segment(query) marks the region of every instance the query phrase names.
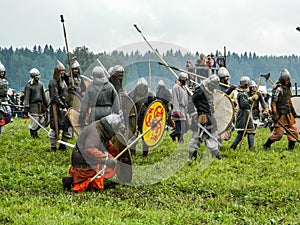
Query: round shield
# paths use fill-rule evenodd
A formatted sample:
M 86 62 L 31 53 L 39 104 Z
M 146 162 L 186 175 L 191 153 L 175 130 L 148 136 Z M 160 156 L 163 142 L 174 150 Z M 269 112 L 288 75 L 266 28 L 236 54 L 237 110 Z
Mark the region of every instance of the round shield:
M 68 110 L 68 115 L 67 113 L 70 122 L 76 134 L 79 136 L 79 135 L 81 132 L 81 128 L 78 122 L 80 114 L 81 113 L 77 110 L 71 107 Z
M 299 135 L 300 133 L 300 118 L 295 118 L 296 123 L 298 130 Z
M 119 160 L 117 173 L 118 179 L 118 181 L 122 183 L 130 183 L 132 179 L 132 166 L 131 155 L 129 150 L 127 150 L 118 157 L 118 162 Z M 112 142 L 114 145 L 114 146 L 118 151 L 120 154 L 127 146 L 127 144 L 125 138 L 121 133 L 117 134 L 112 138 Z
M 128 139 L 136 132 L 137 128 L 137 110 L 135 105 L 133 101 L 128 95 L 122 93 L 120 94 L 121 104 L 121 109 L 122 109 L 126 128 L 129 128 L 127 134 L 125 135 Z
M 166 122 L 166 110 L 162 101 L 158 100 L 154 100 L 148 107 L 145 113 L 143 121 L 142 130 L 143 133 L 150 127 L 154 121 L 159 121 L 155 127 L 153 128 L 143 136 L 143 139 L 146 145 L 150 147 L 153 147 L 158 144 L 161 139 L 163 136 L 165 130 Z
M 46 88 L 45 93 L 47 104 L 47 110 L 48 111 L 44 112 L 44 115 L 45 121 L 43 125 L 45 126 L 43 127 L 48 127 L 50 123 L 50 93 L 48 89 L 47 90 Z
M 300 96 L 292 96 L 291 100 L 292 100 L 293 105 L 297 115 L 300 115 Z
M 223 92 L 219 90 L 215 90 L 214 95 L 214 108 L 215 110 L 214 115 L 216 119 L 217 123 L 217 134 L 220 135 L 226 131 L 232 123 L 234 119 L 235 113 L 234 105 L 233 104 L 230 98 Z
M 71 108 L 75 109 L 80 112 L 81 106 L 81 100 L 80 96 L 76 93 L 72 92 L 68 92 L 68 101 L 69 107 L 73 107 Z

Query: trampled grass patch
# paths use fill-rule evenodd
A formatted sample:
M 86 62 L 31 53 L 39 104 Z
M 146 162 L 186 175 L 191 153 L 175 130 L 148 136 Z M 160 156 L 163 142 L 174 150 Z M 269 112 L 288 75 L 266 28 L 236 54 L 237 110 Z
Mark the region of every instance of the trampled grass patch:
M 160 182 L 151 185 L 139 186 L 122 185 L 107 181 L 107 188 L 102 191 L 91 191 L 79 194 L 63 190 L 61 178 L 68 175 L 70 164 L 70 156 L 72 149 L 65 151 L 50 152 L 48 136 L 41 129 L 39 133 L 40 139 L 31 140 L 28 128 L 23 119 L 15 119 L 15 122 L 3 127 L 3 133 L 0 137 L 1 146 L 0 171 L 0 224 L 149 224 L 300 224 L 300 173 L 299 160 L 300 148 L 298 143 L 294 151 L 288 151 L 286 137 L 279 142 L 273 143 L 271 150 L 264 150 L 262 146 L 269 134 L 269 130 L 261 128 L 257 130 L 255 137 L 255 150 L 249 150 L 245 139 L 241 149 L 233 150 L 229 149 L 232 139 L 223 143 L 221 150 L 222 160 L 204 161 L 199 158 L 191 163 L 187 161 L 173 176 L 167 177 Z M 138 165 L 149 165 L 161 162 L 167 157 L 177 153 L 179 158 L 182 151 L 188 151 L 189 133 L 185 137 L 186 145 L 177 152 L 178 146 L 167 134 L 159 146 L 151 149 L 148 158 L 142 158 L 140 150 L 133 158 L 133 164 Z M 148 178 L 163 172 L 164 167 L 156 166 Z M 206 158 L 204 146 L 201 146 L 202 156 Z M 70 141 L 75 144 L 75 139 Z

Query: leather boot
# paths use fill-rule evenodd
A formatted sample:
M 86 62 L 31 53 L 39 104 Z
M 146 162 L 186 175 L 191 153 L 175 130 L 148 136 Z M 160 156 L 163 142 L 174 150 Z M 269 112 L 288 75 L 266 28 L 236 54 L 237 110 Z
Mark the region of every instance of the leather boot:
M 288 144 L 288 148 L 289 150 L 293 150 L 295 146 L 295 142 L 293 141 L 289 141 Z
M 33 133 L 34 134 L 34 138 L 39 138 L 37 131 L 38 130 L 34 130 Z
M 174 130 L 170 135 L 171 139 L 172 137 L 173 142 L 176 141 L 176 137 L 177 135 Z
M 230 147 L 231 149 L 235 150 L 237 146 L 234 144 L 233 143 Z
M 178 143 L 184 143 L 183 134 L 179 134 L 177 135 L 178 141 Z
M 148 151 L 143 151 L 143 155 L 141 156 L 146 157 L 148 156 Z
M 130 152 L 132 156 L 135 156 L 136 154 L 136 150 L 134 149 L 130 149 Z
M 270 140 L 270 138 L 268 138 L 268 139 L 264 145 L 263 146 L 264 149 L 269 149 L 271 145 L 274 141 Z
M 67 145 L 61 144 L 59 146 L 59 150 L 65 151 L 67 149 L 66 146 Z
M 189 152 L 189 159 L 195 159 L 196 161 L 197 157 L 197 150 L 193 149 L 190 149 Z
M 34 137 L 34 130 L 30 129 L 30 135 L 33 139 Z

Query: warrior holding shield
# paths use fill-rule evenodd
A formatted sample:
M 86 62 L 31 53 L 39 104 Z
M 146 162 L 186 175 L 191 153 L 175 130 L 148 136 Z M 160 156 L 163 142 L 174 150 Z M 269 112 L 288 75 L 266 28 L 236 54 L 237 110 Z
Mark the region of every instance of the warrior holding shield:
M 137 84 L 134 90 L 129 93 L 129 97 L 131 97 L 135 105 L 137 110 L 138 124 L 138 130 L 141 134 L 143 132 L 142 130 L 144 117 L 147 110 L 147 108 L 155 99 L 155 97 L 148 85 L 147 81 L 143 77 L 138 79 Z M 148 155 L 149 147 L 143 140 L 143 157 L 145 157 Z M 134 146 L 131 150 L 132 154 L 135 155 L 136 146 Z
M 199 87 L 197 87 L 192 97 L 193 102 L 197 110 L 198 117 L 197 115 L 196 119 L 192 122 L 198 124 L 198 128 L 193 130 L 192 138 L 190 142 L 189 158 L 197 159 L 197 149 L 200 148 L 201 142 L 205 141 L 206 147 L 210 151 L 212 156 L 218 159 L 222 159 L 219 153 L 220 144 L 218 140 L 217 127 L 217 123 L 216 119 L 214 115 L 214 97 L 213 92 L 214 94 L 215 89 L 219 84 L 220 78 L 215 74 L 209 77 L 201 82 Z
M 56 151 L 56 142 L 59 137 L 59 131 L 62 130 L 62 141 L 67 142 L 72 136 L 68 131 L 69 125 L 69 121 L 66 115 L 68 108 L 68 89 L 67 85 L 63 79 L 62 79 L 61 75 L 65 73 L 65 68 L 63 64 L 57 59 L 54 70 L 53 79 L 49 82 L 50 104 L 50 129 L 49 133 L 50 143 L 51 150 Z M 66 150 L 66 146 L 60 143 L 59 150 Z

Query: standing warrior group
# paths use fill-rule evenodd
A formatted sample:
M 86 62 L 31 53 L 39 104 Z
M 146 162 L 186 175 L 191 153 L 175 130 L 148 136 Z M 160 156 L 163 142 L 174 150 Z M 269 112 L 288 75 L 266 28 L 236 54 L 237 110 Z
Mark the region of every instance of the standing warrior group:
M 122 88 L 122 81 L 124 74 L 124 68 L 118 64 L 109 70 L 110 77 L 102 66 L 95 66 L 92 71 L 92 82 L 87 88 L 80 76 L 80 66 L 76 59 L 72 65 L 72 76 L 66 74 L 64 65 L 57 59 L 54 69 L 53 78 L 48 84 L 49 100 L 46 96 L 44 86 L 40 79 L 39 69 L 33 68 L 29 71 L 30 79 L 25 87 L 24 106 L 24 115 L 30 117 L 31 121 L 29 127 L 31 138 L 37 138 L 39 128 L 46 124 L 45 115 L 50 109 L 50 126 L 49 137 L 51 150 L 56 151 L 58 138 L 62 131 L 59 150 L 66 150 L 65 145 L 72 136 L 72 128 L 67 113 L 72 104 L 69 100 L 69 94 L 77 92 L 82 99 L 79 118 L 78 122 L 82 129 L 72 153 L 72 165 L 69 178 L 64 178 L 64 187 L 72 187 L 77 192 L 85 191 L 89 188 L 104 188 L 104 179 L 114 175 L 117 168 L 117 161 L 113 158 L 119 153 L 111 141 L 118 131 L 122 120 L 119 94 L 125 92 Z M 187 86 L 189 79 L 188 73 L 180 72 L 171 92 L 165 88 L 162 80 L 158 81 L 157 96 L 153 94 L 144 78 L 139 79 L 134 90 L 127 94 L 133 101 L 137 110 L 137 124 L 138 132 L 142 133 L 142 119 L 148 106 L 156 99 L 161 99 L 165 106 L 170 107 L 170 117 L 174 123 L 174 130 L 169 134 L 173 141 L 184 142 L 184 135 L 189 128 L 193 131 L 189 146 L 189 158 L 197 159 L 197 152 L 203 141 L 213 157 L 221 160 L 220 149 L 222 140 L 229 140 L 216 133 L 218 122 L 215 116 L 214 94 L 217 88 L 221 90 L 235 102 L 238 108 L 234 123 L 227 127 L 230 134 L 235 128 L 237 134 L 230 147 L 235 150 L 243 138 L 247 134 L 249 150 L 254 148 L 255 122 L 259 114 L 259 105 L 263 108 L 265 116 L 269 116 L 269 109 L 261 94 L 257 92 L 257 85 L 247 76 L 241 77 L 238 88 L 229 83 L 230 74 L 225 67 L 220 67 L 216 73 L 209 76 L 201 81 L 190 96 Z M 272 143 L 280 140 L 285 131 L 289 140 L 288 149 L 294 149 L 295 144 L 298 140 L 298 131 L 295 120 L 297 116 L 291 100 L 291 90 L 290 75 L 287 69 L 283 69 L 278 80 L 273 87 L 271 99 L 271 110 L 274 128 L 271 134 L 263 146 L 267 150 Z M 0 135 L 2 126 L 9 122 L 11 110 L 7 101 L 8 82 L 5 76 L 5 68 L 0 62 Z M 193 103 L 194 111 L 192 115 L 188 115 L 188 102 Z M 148 156 L 149 147 L 143 142 L 143 156 Z M 100 178 L 95 176 L 97 172 L 104 168 L 104 172 Z M 191 127 L 188 123 L 190 116 L 192 121 Z M 133 145 L 131 151 L 135 153 L 135 145 Z M 236 88 L 237 96 L 233 94 Z M 136 133 L 133 137 L 137 137 Z

